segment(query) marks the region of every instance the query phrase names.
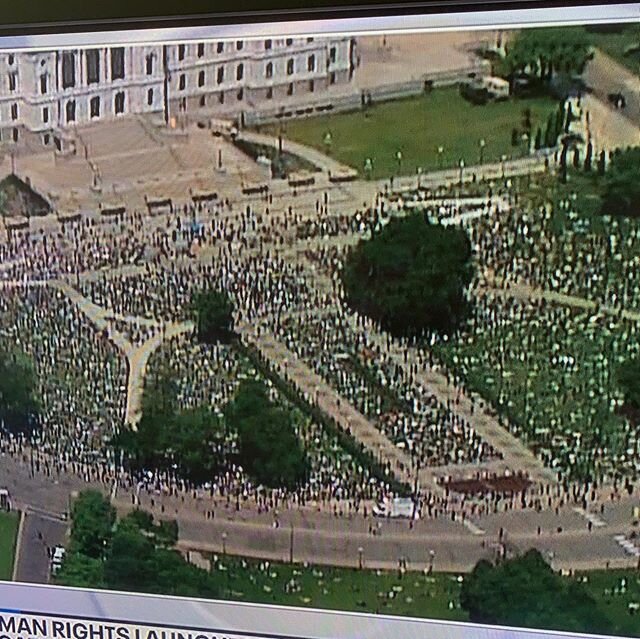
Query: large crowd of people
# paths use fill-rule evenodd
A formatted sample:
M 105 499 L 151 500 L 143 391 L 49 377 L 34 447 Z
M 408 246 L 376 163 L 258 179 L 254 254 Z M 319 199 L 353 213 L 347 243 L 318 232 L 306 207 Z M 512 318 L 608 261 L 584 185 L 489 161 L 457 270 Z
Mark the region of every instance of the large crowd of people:
M 618 399 L 612 379 L 613 364 L 635 351 L 636 323 L 498 294 L 474 292 L 473 314 L 460 336 L 446 342 L 434 337 L 421 342 L 393 339 L 347 309 L 340 287 L 340 267 L 349 245 L 385 224 L 389 217 L 405 209 L 425 210 L 433 219 L 463 224 L 469 231 L 478 267 L 477 283 L 487 286 L 486 272 L 493 272 L 505 287 L 519 282 L 601 301 L 616 308 L 638 308 L 636 288 L 638 227 L 613 221 L 606 233 L 594 232 L 595 221 L 579 218 L 571 198 L 536 208 L 519 193 L 518 181 L 474 186 L 473 202 L 423 188 L 400 197 L 387 190 L 354 212 L 334 211 L 327 194 L 319 196 L 314 212 L 298 212 L 291 206 L 272 214 L 270 196 L 246 206 L 224 201 L 179 207 L 169 214 L 151 218 L 139 213 L 65 224 L 52 232 L 22 233 L 0 247 L 1 325 L 4 345 L 21 348 L 33 358 L 38 378 L 43 428 L 33 447 L 44 468 L 57 458 L 57 472 L 68 470 L 91 480 L 117 482 L 138 494 L 189 495 L 195 488 L 151 469 L 144 477 L 129 477 L 108 450 L 108 437 L 123 424 L 127 395 L 128 360 L 108 337 L 111 330 L 122 334 L 133 344 L 140 345 L 169 324 L 186 320 L 193 293 L 208 286 L 226 291 L 234 303 L 236 326 L 268 331 L 368 419 L 395 446 L 406 452 L 414 468 L 443 467 L 449 476 L 458 464 L 483 470 L 483 463 L 501 460 L 502 452 L 489 444 L 469 419 L 425 383 L 423 372 L 436 369 L 479 406 L 493 405 L 505 427 L 522 439 L 561 477 L 557 486 L 531 484 L 527 497 L 491 494 L 482 501 L 425 487 L 423 497 L 424 513 L 434 517 L 455 510 L 472 516 L 519 507 L 543 508 L 591 499 L 594 486 L 623 474 L 635 478 L 640 443 L 635 428 L 614 410 Z M 210 481 L 211 496 L 240 495 L 265 509 L 275 504 L 346 503 L 350 511 L 389 495 L 389 488 L 343 450 L 336 437 L 298 411 L 296 427 L 312 459 L 311 482 L 295 493 L 264 494 L 237 467 Z M 168 364 L 176 373 L 181 409 L 207 404 L 219 410 L 231 398 L 241 375 L 258 375 L 232 347 L 201 346 L 189 332 L 164 341 L 147 368 Z M 65 279 L 89 300 L 112 314 L 108 331 L 99 331 L 62 292 L 46 285 L 50 279 Z M 4 437 L 2 446 L 17 456 L 31 444 Z M 276 401 L 297 412 L 274 390 Z

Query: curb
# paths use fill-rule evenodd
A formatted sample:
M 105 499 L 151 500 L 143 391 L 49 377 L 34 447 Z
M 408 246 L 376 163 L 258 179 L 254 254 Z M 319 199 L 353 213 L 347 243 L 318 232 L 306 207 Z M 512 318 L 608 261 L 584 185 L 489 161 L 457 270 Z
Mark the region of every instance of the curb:
M 26 510 L 20 510 L 20 519 L 17 534 L 15 550 L 14 557 L 14 561 L 12 573 L 12 581 L 17 581 L 17 575 L 19 562 L 19 558 L 21 550 L 22 542 L 22 537 L 24 526 L 25 521 L 27 515 Z

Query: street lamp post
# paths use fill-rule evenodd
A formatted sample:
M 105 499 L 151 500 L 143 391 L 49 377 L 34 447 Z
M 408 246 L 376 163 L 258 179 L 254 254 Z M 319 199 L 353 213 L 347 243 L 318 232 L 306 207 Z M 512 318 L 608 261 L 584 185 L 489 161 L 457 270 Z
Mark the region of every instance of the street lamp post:
M 444 147 L 442 146 L 438 146 L 437 153 L 438 151 L 438 168 L 441 169 L 443 168 L 443 159 Z
M 227 533 L 225 532 L 223 532 L 221 536 L 222 538 L 222 551 L 223 555 L 226 555 L 226 545 Z
M 463 181 L 465 164 L 464 159 L 460 159 L 459 164 L 459 183 L 461 187 L 463 183 Z
M 501 175 L 504 180 L 505 174 L 505 164 L 507 157 L 507 156 L 503 154 L 501 157 Z
M 483 164 L 484 158 L 484 151 L 486 144 L 485 138 L 481 138 L 479 142 L 479 160 L 481 165 Z
M 294 530 L 293 523 L 291 523 L 290 530 L 290 534 L 289 555 L 289 563 L 293 563 L 294 541 Z
M 364 550 L 362 546 L 358 547 L 358 565 L 360 570 L 362 570 L 363 566 L 363 554 Z

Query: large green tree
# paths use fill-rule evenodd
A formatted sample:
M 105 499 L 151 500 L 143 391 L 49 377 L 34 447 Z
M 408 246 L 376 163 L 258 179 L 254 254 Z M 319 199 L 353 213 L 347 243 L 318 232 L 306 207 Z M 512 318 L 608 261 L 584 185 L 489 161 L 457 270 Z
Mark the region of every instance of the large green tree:
M 205 289 L 194 294 L 191 303 L 191 309 L 194 314 L 198 339 L 203 342 L 207 343 L 226 342 L 233 336 L 233 317 L 234 305 L 226 292 L 212 289 Z
M 624 395 L 625 402 L 628 408 L 635 412 L 640 411 L 640 357 L 636 357 L 625 362 L 618 368 L 617 375 L 618 383 Z
M 70 550 L 65 557 L 62 567 L 55 577 L 57 583 L 72 585 L 81 588 L 101 588 L 105 586 L 104 573 L 104 568 L 102 560 L 90 557 L 82 553 Z
M 173 371 L 168 368 L 161 368 L 147 379 L 142 402 L 142 415 L 136 429 L 129 427 L 122 428 L 112 440 L 112 445 L 126 453 L 132 465 L 138 468 L 166 469 L 170 467 L 182 478 L 195 483 L 203 483 L 214 478 L 226 461 L 224 427 L 223 422 L 207 406 L 184 411 L 178 410 L 177 389 Z
M 220 596 L 220 588 L 215 576 L 188 563 L 174 547 L 178 537 L 178 523 L 169 521 L 155 522 L 152 515 L 140 510 L 133 511 L 116 523 L 109 524 L 109 534 L 105 534 L 106 525 L 115 518 L 108 500 L 95 490 L 80 493 L 72 513 L 73 520 L 69 549 L 60 572 L 54 577 L 57 583 L 72 586 L 116 589 L 120 590 L 213 598 Z M 95 543 L 89 543 L 90 528 L 95 532 Z M 87 526 L 87 519 L 94 522 L 93 526 Z M 96 524 L 97 519 L 101 521 L 101 525 Z
M 461 603 L 472 621 L 480 623 L 595 633 L 604 633 L 610 630 L 608 621 L 599 611 L 594 600 L 581 583 L 566 579 L 555 573 L 537 550 L 530 550 L 521 556 L 494 564 L 484 560 L 479 562 L 474 569 L 464 580 L 461 592 Z
M 605 174 L 604 185 L 604 191 L 602 201 L 602 212 L 611 215 L 620 215 L 632 217 L 640 217 L 640 146 L 615 152 Z
M 6 352 L 0 352 L 0 424 L 11 433 L 30 433 L 35 427 L 39 410 L 39 404 L 37 398 L 37 383 L 32 361 L 24 353 Z
M 468 309 L 466 290 L 473 277 L 472 250 L 467 234 L 458 227 L 431 223 L 418 213 L 404 218 L 395 218 L 369 240 L 361 240 L 348 256 L 343 271 L 343 280 L 347 301 L 351 308 L 377 321 L 385 329 L 396 335 L 412 335 L 430 331 L 450 333 L 460 325 Z
M 116 518 L 115 510 L 99 491 L 89 490 L 80 494 L 73 504 L 72 513 L 73 521 L 71 531 L 71 550 L 77 552 L 94 559 L 101 559 L 110 543 Z
M 568 29 L 557 27 L 523 29 L 507 44 L 504 62 L 506 74 L 511 77 L 519 73 L 524 73 L 535 77 L 544 84 L 549 84 L 559 73 L 568 76 L 582 73 L 588 61 L 592 58 L 593 52 L 591 41 L 587 33 L 580 29 Z
M 246 380 L 240 386 L 234 398 L 225 408 L 225 418 L 231 428 L 238 432 L 239 448 L 239 460 L 243 467 L 256 482 L 271 487 L 280 487 L 293 488 L 306 480 L 309 468 L 307 456 L 295 431 L 290 413 L 274 405 L 268 397 L 268 391 L 263 383 L 253 380 Z

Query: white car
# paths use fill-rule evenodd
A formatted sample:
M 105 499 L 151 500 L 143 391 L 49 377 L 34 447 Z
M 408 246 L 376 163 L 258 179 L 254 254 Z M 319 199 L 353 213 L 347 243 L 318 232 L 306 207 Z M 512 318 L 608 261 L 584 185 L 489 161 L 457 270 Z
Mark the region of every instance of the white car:
M 61 546 L 56 546 L 53 551 L 52 556 L 51 563 L 52 569 L 52 573 L 55 574 L 59 571 L 62 565 L 66 552 L 65 548 Z

